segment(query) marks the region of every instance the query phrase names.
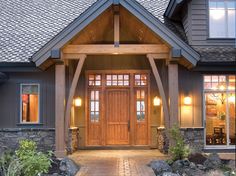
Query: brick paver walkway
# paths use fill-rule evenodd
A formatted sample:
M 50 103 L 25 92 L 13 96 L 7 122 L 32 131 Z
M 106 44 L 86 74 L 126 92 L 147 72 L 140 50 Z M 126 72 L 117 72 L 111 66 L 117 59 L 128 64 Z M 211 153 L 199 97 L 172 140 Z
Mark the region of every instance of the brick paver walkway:
M 77 174 L 77 176 L 154 176 L 152 169 L 147 166 L 150 161 L 156 159 L 163 159 L 168 157 L 164 155 L 157 150 L 81 150 L 70 156 L 71 160 L 72 159 L 81 166 L 80 170 Z

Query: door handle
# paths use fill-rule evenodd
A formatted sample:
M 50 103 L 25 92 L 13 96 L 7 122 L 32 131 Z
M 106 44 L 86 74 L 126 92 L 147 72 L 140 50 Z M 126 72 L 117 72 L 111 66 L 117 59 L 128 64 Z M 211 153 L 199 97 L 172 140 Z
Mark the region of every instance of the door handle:
M 130 120 L 128 120 L 128 131 L 130 131 Z

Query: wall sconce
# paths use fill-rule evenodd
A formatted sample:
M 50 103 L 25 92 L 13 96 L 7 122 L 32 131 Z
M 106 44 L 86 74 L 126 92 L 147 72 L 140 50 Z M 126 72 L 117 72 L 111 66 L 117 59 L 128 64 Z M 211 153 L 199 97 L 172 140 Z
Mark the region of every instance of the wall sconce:
M 235 95 L 230 95 L 228 99 L 229 103 L 231 103 L 235 104 Z
M 187 96 L 185 97 L 184 98 L 184 105 L 191 105 L 192 103 L 192 98 L 188 96 Z
M 154 97 L 153 101 L 153 105 L 156 106 L 160 106 L 161 105 L 161 101 L 159 97 L 155 96 L 157 97 Z
M 82 99 L 80 97 L 76 97 L 78 98 L 74 99 L 74 106 L 77 107 L 81 107 L 82 105 Z

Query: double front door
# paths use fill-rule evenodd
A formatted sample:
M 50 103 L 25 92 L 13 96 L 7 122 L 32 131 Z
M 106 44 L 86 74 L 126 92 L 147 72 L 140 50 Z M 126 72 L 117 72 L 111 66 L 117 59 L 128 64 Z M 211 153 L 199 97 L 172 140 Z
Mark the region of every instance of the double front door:
M 87 72 L 87 83 L 88 87 L 87 92 L 87 143 L 88 147 L 92 145 L 98 146 L 117 145 L 148 145 L 148 90 L 149 90 L 148 86 L 149 72 L 128 72 L 110 73 L 105 71 L 96 73 Z

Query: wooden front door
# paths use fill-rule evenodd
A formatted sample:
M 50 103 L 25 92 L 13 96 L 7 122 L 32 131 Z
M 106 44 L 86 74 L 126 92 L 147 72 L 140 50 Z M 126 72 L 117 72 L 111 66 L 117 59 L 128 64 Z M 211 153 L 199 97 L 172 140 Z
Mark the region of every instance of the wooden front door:
M 116 71 L 104 71 L 101 70 L 97 71 L 87 71 L 87 89 L 86 94 L 87 98 L 86 105 L 87 112 L 86 139 L 86 144 L 89 146 L 103 146 L 110 145 L 108 146 L 121 145 L 148 145 L 150 136 L 149 117 L 148 101 L 149 93 L 149 72 L 147 71 L 122 70 Z
M 129 90 L 109 90 L 109 88 L 106 92 L 106 144 L 109 145 L 125 145 L 129 144 L 129 139 L 130 121 L 129 100 L 130 100 L 129 95 Z

